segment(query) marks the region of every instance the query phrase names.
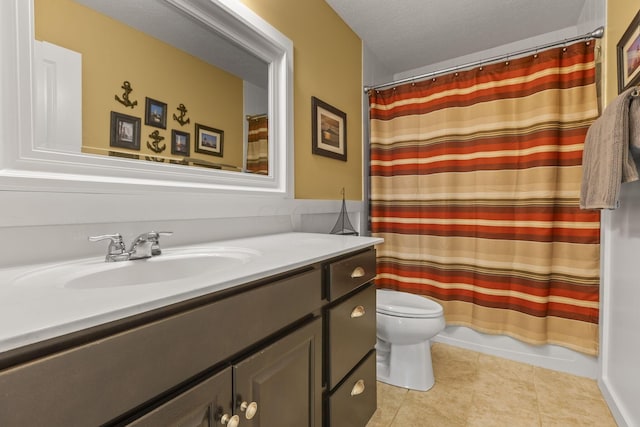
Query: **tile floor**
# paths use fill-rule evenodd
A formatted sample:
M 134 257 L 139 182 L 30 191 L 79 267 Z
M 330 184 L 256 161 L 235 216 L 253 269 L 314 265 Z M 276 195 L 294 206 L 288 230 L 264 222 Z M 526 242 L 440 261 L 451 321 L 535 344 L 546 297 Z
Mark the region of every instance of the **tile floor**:
M 427 392 L 419 392 L 378 383 L 378 409 L 366 427 L 528 427 L 617 426 L 599 390 L 596 381 L 483 354 L 439 343 L 433 343 L 432 354 L 436 385 Z

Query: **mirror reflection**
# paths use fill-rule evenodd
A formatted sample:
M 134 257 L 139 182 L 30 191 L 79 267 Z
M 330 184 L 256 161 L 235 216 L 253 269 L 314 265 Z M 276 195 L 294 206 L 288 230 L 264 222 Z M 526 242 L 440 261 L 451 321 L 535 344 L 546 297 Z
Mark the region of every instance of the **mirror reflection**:
M 75 152 L 230 171 L 269 174 L 268 144 L 269 63 L 216 33 L 206 25 L 167 2 L 155 0 L 124 1 L 102 0 L 35 0 L 35 33 L 36 43 L 35 66 L 37 121 L 36 144 L 38 149 Z

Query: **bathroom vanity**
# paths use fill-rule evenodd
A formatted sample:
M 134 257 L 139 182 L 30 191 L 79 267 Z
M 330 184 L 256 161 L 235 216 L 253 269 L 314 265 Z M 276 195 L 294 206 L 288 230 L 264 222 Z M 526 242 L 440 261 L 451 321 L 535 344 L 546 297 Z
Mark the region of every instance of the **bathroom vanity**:
M 33 268 L 24 267 L 0 272 L 0 279 L 16 283 L 9 291 L 0 290 L 0 301 L 4 314 L 22 303 L 23 316 L 0 328 L 0 426 L 48 425 L 53 426 L 121 425 L 142 426 L 176 425 L 187 426 L 364 426 L 376 409 L 375 358 L 375 289 L 371 281 L 375 275 L 375 238 L 289 233 L 210 244 L 167 253 L 167 260 L 176 254 L 221 253 L 241 248 L 253 254 L 238 265 L 224 262 L 208 279 L 197 276 L 191 282 L 184 278 L 125 286 L 104 287 L 93 271 L 87 278 L 101 286 L 81 288 L 82 277 L 33 285 Z M 39 266 L 35 271 L 45 274 L 70 265 Z M 10 314 L 0 316 L 0 322 L 8 322 Z

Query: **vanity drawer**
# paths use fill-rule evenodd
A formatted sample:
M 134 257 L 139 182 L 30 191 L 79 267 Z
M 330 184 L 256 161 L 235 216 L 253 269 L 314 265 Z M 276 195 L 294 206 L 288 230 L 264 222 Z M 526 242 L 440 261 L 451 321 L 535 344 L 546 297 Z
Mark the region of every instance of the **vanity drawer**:
M 376 289 L 372 282 L 366 288 L 337 305 L 329 309 L 327 313 L 329 331 L 328 364 L 328 374 L 329 390 L 333 389 L 342 379 L 376 344 Z
M 329 301 L 334 301 L 344 295 L 361 285 L 368 282 L 374 278 L 376 274 L 376 258 L 375 251 L 373 248 L 364 252 L 329 264 L 328 285 L 328 297 Z
M 377 402 L 376 377 L 376 353 L 373 349 L 360 366 L 358 366 L 339 388 L 338 388 L 330 395 L 328 404 L 329 416 L 329 426 L 334 427 L 346 426 L 353 427 L 364 427 L 376 410 Z
M 320 268 L 314 268 L 290 277 L 274 281 L 229 297 L 73 348 L 0 371 L 0 426 L 49 425 L 53 426 L 100 425 L 113 419 L 152 399 L 299 320 L 320 309 L 322 302 L 322 285 Z

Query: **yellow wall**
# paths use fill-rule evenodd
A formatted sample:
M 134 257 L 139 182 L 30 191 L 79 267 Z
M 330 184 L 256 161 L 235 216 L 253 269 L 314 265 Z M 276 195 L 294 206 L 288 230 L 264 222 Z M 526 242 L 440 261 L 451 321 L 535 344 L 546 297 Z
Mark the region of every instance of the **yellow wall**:
M 609 103 L 618 95 L 617 82 L 617 57 L 616 46 L 622 36 L 637 13 L 640 9 L 640 0 L 607 0 L 607 13 L 606 34 L 604 42 L 604 94 L 605 104 Z
M 158 129 L 167 148 L 159 155 L 171 158 L 171 129 L 187 132 L 191 135 L 191 156 L 213 162 L 242 166 L 243 146 L 243 85 L 242 80 L 159 41 L 69 0 L 35 0 L 36 38 L 82 53 L 83 79 L 83 150 L 89 152 L 109 152 L 110 112 L 114 111 L 141 118 L 141 150 L 130 152 L 142 156 L 159 156 L 146 147 L 147 141 L 152 142 L 148 135 Z M 224 131 L 223 158 L 195 152 L 195 122 Z M 162 129 L 145 125 L 145 96 L 167 104 L 167 129 Z M 122 98 L 122 83 L 129 80 L 133 89 L 129 99 L 139 102 L 133 109 L 125 107 L 114 99 L 115 94 Z M 191 123 L 181 126 L 172 117 L 181 102 L 186 105 Z
M 341 189 L 345 187 L 346 199 L 358 200 L 362 199 L 362 65 L 361 40 L 323 0 L 241 0 L 251 9 L 293 41 L 294 49 L 294 86 L 295 198 L 318 199 L 341 199 Z M 311 154 L 311 99 L 312 95 L 346 113 L 347 117 L 347 162 Z

